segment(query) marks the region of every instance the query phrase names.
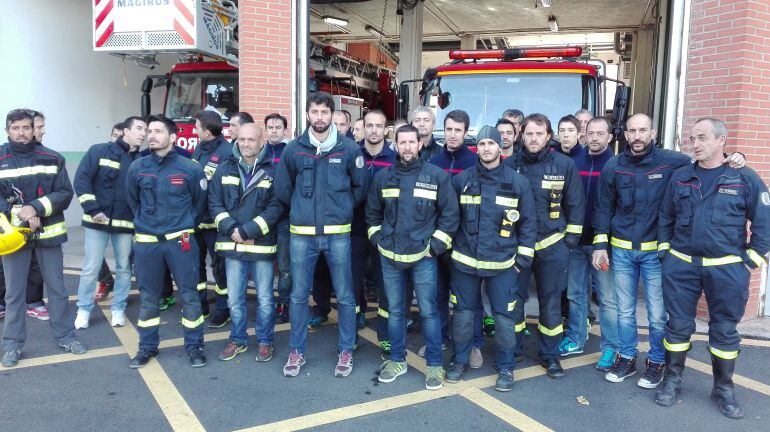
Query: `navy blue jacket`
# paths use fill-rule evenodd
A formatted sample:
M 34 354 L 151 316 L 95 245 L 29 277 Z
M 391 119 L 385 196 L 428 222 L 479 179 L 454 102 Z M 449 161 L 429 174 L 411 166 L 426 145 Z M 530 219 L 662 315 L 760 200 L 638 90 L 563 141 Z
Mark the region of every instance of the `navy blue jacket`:
M 652 142 L 648 154 L 636 156 L 631 154 L 630 146 L 622 153 L 611 158 L 602 170 L 598 193 L 592 218 L 594 233 L 593 245 L 596 250 L 606 250 L 610 244 L 615 247 L 640 251 L 657 251 L 658 216 L 667 185 L 674 171 L 689 164 L 691 160 L 689 156 L 670 150 L 660 149 Z
M 533 192 L 537 218 L 537 242 L 535 246 L 537 254 L 564 238 L 567 246 L 571 248 L 577 245 L 582 232 L 585 212 L 585 195 L 576 166 L 571 159 L 546 147 L 537 154 L 530 153 L 526 147 L 512 157 L 506 158 L 503 163 L 514 168 L 528 180 Z
M 438 143 L 431 134 L 431 138 L 427 147 L 423 147 L 420 152 L 419 155 L 420 158 L 426 161 L 430 161 L 433 157 L 439 154 L 444 151 L 444 146 Z
M 586 153 L 588 153 L 587 150 L 578 143 L 571 149 L 569 153 L 565 153 L 562 148 L 559 142 L 556 142 L 554 146 L 552 146 L 553 150 L 574 160 L 578 157 Z
M 373 244 L 377 246 L 382 256 L 392 261 L 401 268 L 408 268 L 423 258 L 430 252 L 434 256 L 439 256 L 451 247 L 452 237 L 457 229 L 460 217 L 457 197 L 449 175 L 439 168 L 419 158 L 407 166 L 399 162 L 377 173 L 369 190 L 366 209 L 366 219 L 369 226 L 368 235 Z
M 592 223 L 592 218 L 601 172 L 604 167 L 613 155 L 612 150 L 608 147 L 605 151 L 597 155 L 592 155 L 587 151 L 578 152 L 575 157 L 572 158 L 577 168 L 583 184 L 586 199 L 584 223 L 583 224 L 583 232 L 580 241 L 580 245 L 592 245 L 594 234 Z
M 383 147 L 380 153 L 374 156 L 369 153 L 364 145 L 361 145 L 361 149 L 369 176 L 369 185 L 375 174 L 385 168 L 392 166 L 396 161 L 397 153 L 391 149 L 387 142 L 383 142 Z M 363 237 L 367 237 L 367 228 L 365 211 L 366 207 L 366 200 L 355 208 L 353 218 L 351 235 Z
M 659 213 L 658 228 L 659 249 L 663 252 L 669 249 L 691 256 L 717 258 L 733 255 L 741 257 L 747 266 L 754 268 L 766 263 L 766 256 L 770 248 L 770 195 L 766 186 L 757 173 L 747 167 L 736 169 L 726 166 L 724 172 L 707 191 L 703 189 L 693 163 L 674 171 L 668 184 Z M 751 237 L 747 245 L 746 222 L 750 222 Z
M 267 143 L 265 146 L 265 150 L 267 153 L 267 157 L 271 162 L 274 168 L 280 163 L 281 156 L 286 146 L 286 143 L 282 142 L 274 145 Z
M 363 156 L 358 145 L 350 139 L 338 134 L 336 144 L 327 152 L 317 154 L 317 148 L 311 144 L 308 129 L 299 137 L 287 144 L 275 173 L 276 193 L 283 205 L 290 209 L 290 231 L 295 234 L 310 235 L 350 233 L 353 214 L 353 208 L 365 200 L 368 177 Z
M 512 168 L 502 164 L 490 171 L 479 163 L 454 177 L 452 182 L 459 197 L 461 218 L 458 231 L 454 239 L 451 257 L 456 268 L 463 272 L 480 276 L 492 276 L 516 265 L 520 269 L 528 268 L 533 260 L 537 226 L 534 200 L 529 182 Z
M 221 134 L 211 140 L 199 142 L 192 155 L 192 160 L 199 163 L 202 167 L 207 180 L 212 179 L 218 165 L 224 160 L 232 155 L 232 144 L 228 141 Z M 208 229 L 216 229 L 216 224 L 213 223 L 213 219 L 209 215 L 207 210 L 197 229 L 203 230 Z
M 73 187 L 84 212 L 82 219 L 82 226 L 102 231 L 120 233 L 133 233 L 133 215 L 126 198 L 125 187 L 128 168 L 139 155 L 138 151 L 129 152 L 130 146 L 120 138 L 114 143 L 95 144 L 87 151 L 76 170 Z M 100 213 L 104 213 L 108 220 L 100 223 L 94 222 L 92 217 Z
M 211 182 L 208 195 L 209 209 L 218 229 L 218 236 L 214 247 L 220 255 L 240 260 L 274 260 L 277 246 L 276 226 L 283 213 L 283 207 L 277 199 L 273 190 L 274 168 L 268 150 L 264 148 L 254 165 L 253 170 L 247 173 L 235 155 L 231 155 L 220 163 Z M 254 244 L 238 244 L 232 241 L 231 236 L 236 228 L 244 239 L 254 240 Z
M 208 183 L 200 165 L 172 151 L 163 157 L 153 154 L 135 160 L 129 168 L 126 185 L 128 203 L 132 210 L 136 234 L 162 235 L 175 233 L 185 230 L 195 230 L 207 210 L 206 193 Z
M 25 244 L 23 248 L 56 246 L 65 243 L 67 239 L 64 211 L 69 207 L 73 194 L 73 189 L 67 173 L 63 156 L 37 142 L 26 144 L 8 143 L 0 147 L 0 210 L 11 220 L 10 213 L 14 204 L 30 205 L 36 209 L 41 225 L 40 230 Z
M 469 149 L 467 145 L 464 144 L 461 148 L 453 152 L 448 150 L 446 147 L 443 147 L 441 152 L 439 152 L 429 159 L 430 163 L 439 167 L 452 176 L 456 175 L 465 170 L 476 165 L 478 159 L 477 154 Z

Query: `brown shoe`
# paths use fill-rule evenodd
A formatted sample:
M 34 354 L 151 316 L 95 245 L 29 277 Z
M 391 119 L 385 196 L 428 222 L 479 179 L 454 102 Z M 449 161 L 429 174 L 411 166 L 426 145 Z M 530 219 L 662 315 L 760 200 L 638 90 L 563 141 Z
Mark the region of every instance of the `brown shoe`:
M 221 352 L 218 356 L 218 360 L 226 361 L 230 360 L 234 358 L 239 354 L 243 352 L 247 351 L 247 346 L 244 344 L 238 344 L 234 342 L 229 342 Z
M 258 344 L 258 352 L 256 357 L 256 361 L 261 362 L 266 362 L 271 360 L 273 356 L 273 352 L 274 350 L 273 345 L 269 344 Z

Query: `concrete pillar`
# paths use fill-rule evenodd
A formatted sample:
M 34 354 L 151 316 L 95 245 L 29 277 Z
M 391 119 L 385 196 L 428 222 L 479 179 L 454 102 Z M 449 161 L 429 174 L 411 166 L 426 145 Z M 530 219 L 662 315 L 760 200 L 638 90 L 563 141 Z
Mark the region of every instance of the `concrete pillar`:
M 651 113 L 653 110 L 651 97 L 653 88 L 654 58 L 655 45 L 654 30 L 640 30 L 634 32 L 634 36 L 632 50 L 632 58 L 631 77 L 630 84 L 632 88 L 632 98 L 629 113 Z
M 460 40 L 460 50 L 471 50 L 476 49 L 477 45 L 476 35 L 471 34 L 469 35 L 463 35 Z
M 420 78 L 421 74 L 422 48 L 423 24 L 424 7 L 423 2 L 417 2 L 416 6 L 412 9 L 404 9 L 403 13 L 399 45 L 399 58 L 398 73 L 399 79 L 403 81 Z M 409 83 L 411 90 L 409 96 L 410 110 L 419 105 L 419 83 Z

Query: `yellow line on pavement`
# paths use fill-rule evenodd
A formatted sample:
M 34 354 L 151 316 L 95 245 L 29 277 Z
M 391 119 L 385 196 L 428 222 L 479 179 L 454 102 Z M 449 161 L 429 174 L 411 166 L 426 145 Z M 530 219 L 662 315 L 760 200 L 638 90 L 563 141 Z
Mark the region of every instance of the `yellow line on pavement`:
M 109 348 L 90 350 L 84 355 L 75 355 L 68 353 L 37 357 L 27 359 L 22 357 L 22 359 L 17 366 L 10 370 L 15 370 L 24 368 L 69 362 L 85 360 L 122 354 L 125 354 L 125 349 L 121 347 L 112 347 Z
M 204 431 L 206 430 L 170 378 L 163 369 L 159 362 L 155 360 L 150 362 L 144 367 L 137 370 L 174 431 Z M 130 322 L 126 321 L 126 327 L 113 327 L 114 332 L 127 352 L 130 356 L 138 346 L 139 340 L 137 331 Z M 105 314 L 108 307 L 103 301 L 100 305 Z
M 553 430 L 531 418 L 501 401 L 485 393 L 477 388 L 465 388 L 460 393 L 460 395 L 514 427 L 520 430 L 530 432 L 553 432 Z
M 770 397 L 770 385 L 754 380 L 734 373 L 733 378 L 734 383 Z M 703 373 L 714 376 L 713 374 L 711 365 L 689 358 L 686 361 L 685 366 Z

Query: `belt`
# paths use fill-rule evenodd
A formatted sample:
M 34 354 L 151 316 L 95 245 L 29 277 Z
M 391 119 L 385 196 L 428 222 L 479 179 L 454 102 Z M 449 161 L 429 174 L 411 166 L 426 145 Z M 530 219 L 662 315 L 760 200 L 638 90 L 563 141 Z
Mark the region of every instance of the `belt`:
M 193 234 L 195 230 L 191 229 L 187 229 L 163 235 L 158 235 L 137 233 L 133 236 L 135 241 L 141 243 L 151 243 L 163 241 L 173 240 L 180 237 L 186 233 Z
M 703 267 L 724 265 L 738 263 L 742 263 L 743 259 L 739 256 L 735 255 L 730 255 L 714 258 L 700 257 L 687 255 L 671 248 L 670 253 L 681 260 L 696 266 L 703 266 Z

